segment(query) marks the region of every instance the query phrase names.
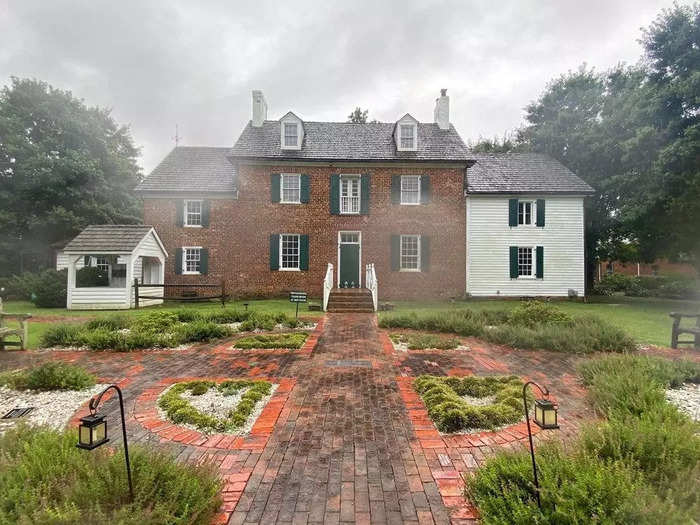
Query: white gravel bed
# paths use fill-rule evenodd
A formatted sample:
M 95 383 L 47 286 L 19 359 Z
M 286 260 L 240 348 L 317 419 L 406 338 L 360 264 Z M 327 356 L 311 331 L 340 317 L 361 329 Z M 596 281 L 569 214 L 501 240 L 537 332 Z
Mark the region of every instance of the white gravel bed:
M 277 323 L 274 327 L 272 331 L 275 332 L 306 331 L 310 331 L 315 329 L 318 323 L 305 323 L 298 327 L 294 328 L 290 328 L 286 325 L 281 323 Z M 242 322 L 225 323 L 224 326 L 231 328 L 235 332 L 242 332 L 240 329 Z M 250 333 L 258 333 L 271 332 L 267 330 L 257 328 Z
M 186 400 L 196 409 L 205 414 L 220 418 L 225 417 L 230 410 L 234 409 L 247 389 L 247 388 L 242 389 L 232 395 L 226 396 L 222 394 L 215 388 L 211 388 L 205 393 L 198 396 L 193 395 L 188 391 L 181 394 L 181 397 Z M 244 435 L 249 433 L 268 402 L 278 387 L 278 384 L 272 384 L 269 394 L 256 403 L 256 405 L 243 426 L 231 431 L 222 433 L 236 435 Z M 193 430 L 205 433 L 212 433 L 212 431 L 206 432 L 191 424 L 187 423 L 176 423 L 180 426 Z M 158 413 L 162 419 L 170 421 L 166 412 L 157 406 Z M 175 385 L 171 385 L 160 394 L 159 399 L 167 392 Z
M 485 406 L 490 405 L 495 403 L 496 395 L 487 396 L 483 397 L 475 397 L 467 395 L 464 395 L 460 397 L 467 403 L 474 406 Z
M 670 389 L 666 390 L 665 395 L 667 400 L 689 416 L 695 421 L 700 421 L 700 384 L 686 383 L 682 387 L 675 389 Z
M 56 429 L 62 429 L 81 405 L 108 386 L 104 384 L 97 384 L 92 388 L 80 391 L 17 391 L 4 386 L 0 386 L 0 417 L 1 417 L 14 408 L 27 407 L 35 407 L 27 416 L 21 418 L 4 420 L 0 419 L 0 435 L 9 428 L 22 421 L 35 425 L 47 425 Z

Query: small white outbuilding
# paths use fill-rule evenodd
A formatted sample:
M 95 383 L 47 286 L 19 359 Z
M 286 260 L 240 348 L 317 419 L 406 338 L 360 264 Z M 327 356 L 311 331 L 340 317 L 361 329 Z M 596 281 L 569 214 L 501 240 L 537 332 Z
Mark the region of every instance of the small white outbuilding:
M 68 278 L 67 285 L 67 308 L 76 310 L 85 309 L 128 309 L 134 306 L 134 296 L 133 283 L 135 278 L 142 284 L 163 284 L 165 261 L 168 255 L 154 228 L 146 225 L 91 225 L 84 230 L 65 247 L 63 251 L 67 260 Z M 140 288 L 138 296 L 149 295 L 154 299 L 140 299 L 140 307 L 163 303 L 163 288 Z M 91 273 L 83 269 L 90 266 L 97 269 Z

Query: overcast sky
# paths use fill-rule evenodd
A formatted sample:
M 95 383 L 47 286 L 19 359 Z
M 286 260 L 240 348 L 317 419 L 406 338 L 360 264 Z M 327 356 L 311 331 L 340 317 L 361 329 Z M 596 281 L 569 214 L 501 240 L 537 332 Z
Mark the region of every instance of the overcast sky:
M 408 111 L 421 121 L 431 121 L 434 100 L 443 86 L 451 97 L 451 120 L 466 141 L 503 134 L 521 124 L 524 106 L 539 95 L 549 80 L 585 62 L 601 70 L 622 62 L 635 63 L 641 54 L 640 27 L 648 25 L 662 8 L 671 6 L 671 1 L 645 0 L 543 0 L 523 1 L 459 0 L 450 2 L 361 0 L 305 2 L 136 0 L 126 1 L 0 0 L 0 85 L 13 76 L 34 77 L 71 91 L 89 104 L 111 107 L 118 122 L 130 125 L 135 141 L 142 149 L 141 164 L 147 174 L 173 146 L 174 126 L 178 123 L 183 145 L 231 146 L 251 115 L 251 89 L 263 89 L 269 105 L 269 118 L 277 119 L 291 109 L 303 119 L 343 121 L 356 105 L 369 109 L 370 118 L 393 122 Z

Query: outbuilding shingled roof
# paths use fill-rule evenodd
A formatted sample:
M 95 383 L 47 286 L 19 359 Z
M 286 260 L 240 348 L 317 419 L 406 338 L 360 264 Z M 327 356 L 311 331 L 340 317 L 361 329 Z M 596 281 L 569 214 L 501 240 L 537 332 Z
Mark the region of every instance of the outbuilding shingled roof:
M 593 188 L 586 183 L 558 161 L 544 154 L 532 153 L 508 153 L 504 154 L 473 154 L 469 157 L 477 161 L 467 169 L 467 192 L 472 193 L 529 193 L 552 194 L 556 193 L 573 194 L 589 194 L 594 192 Z
M 143 225 L 90 225 L 65 246 L 64 251 L 69 253 L 74 252 L 88 252 L 91 254 L 98 254 L 112 252 L 128 253 L 134 250 L 139 243 L 151 230 L 153 226 Z
M 249 122 L 230 152 L 233 158 L 328 160 L 377 161 L 467 161 L 469 151 L 452 124 L 448 130 L 441 130 L 436 123 L 418 123 L 418 138 L 417 151 L 397 151 L 394 139 L 395 123 L 383 123 L 303 122 L 304 132 L 304 139 L 300 150 L 282 150 L 280 142 L 280 121 L 265 121 L 261 127 L 255 127 Z
M 236 191 L 236 176 L 235 168 L 227 157 L 231 149 L 227 147 L 189 147 L 181 146 L 173 149 L 153 171 L 136 187 L 136 192 L 224 192 L 231 193 Z

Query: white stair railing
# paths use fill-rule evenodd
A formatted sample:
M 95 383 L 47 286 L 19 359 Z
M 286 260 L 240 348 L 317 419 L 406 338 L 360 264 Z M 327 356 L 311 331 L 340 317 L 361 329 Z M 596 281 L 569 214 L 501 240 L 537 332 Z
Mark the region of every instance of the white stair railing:
M 333 287 L 333 264 L 329 263 L 327 269 L 323 285 L 323 310 L 326 311 L 329 298 L 331 291 Z
M 377 311 L 378 307 L 378 283 L 375 270 L 375 265 L 372 263 L 366 265 L 365 285 L 367 289 L 369 289 L 372 295 L 373 305 L 374 311 Z

